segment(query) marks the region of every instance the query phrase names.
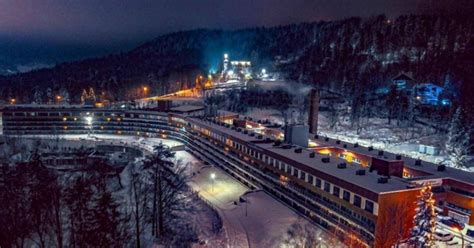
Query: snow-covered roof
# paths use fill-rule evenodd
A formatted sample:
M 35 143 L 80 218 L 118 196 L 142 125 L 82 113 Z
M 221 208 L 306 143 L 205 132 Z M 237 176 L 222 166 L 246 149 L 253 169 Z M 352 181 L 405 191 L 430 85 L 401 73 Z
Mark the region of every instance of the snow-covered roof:
M 174 107 L 169 110 L 176 112 L 187 113 L 191 112 L 200 111 L 204 109 L 204 106 L 190 105 L 183 105 L 175 107 Z
M 416 159 L 407 157 L 402 155 L 400 160 L 404 161 L 404 165 L 409 168 L 414 170 L 421 171 L 426 173 L 431 174 L 430 178 L 451 178 L 459 181 L 463 181 L 467 183 L 474 184 L 474 173 L 454 168 L 447 167 L 445 171 L 438 171 L 438 167 L 439 165 L 425 161 L 421 161 L 421 166 L 416 164 Z M 392 161 L 396 160 L 397 154 L 392 153 L 384 151 L 382 157 L 378 154 L 380 150 L 374 149 L 371 151 L 366 147 L 362 146 L 354 147 L 354 144 L 349 143 L 341 141 L 338 145 L 335 139 L 328 139 L 328 142 L 322 137 L 318 139 L 317 143 L 322 146 L 336 147 L 349 150 L 366 156 L 378 158 L 383 160 Z M 345 144 L 348 147 L 344 147 Z
M 376 173 L 378 172 L 370 172 L 366 169 L 365 175 L 356 175 L 356 171 L 363 169 L 362 167 L 356 164 L 351 164 L 344 160 L 336 157 L 330 157 L 330 161 L 326 163 L 322 162 L 322 158 L 327 158 L 328 156 L 316 153 L 314 158 L 312 158 L 308 155 L 313 152 L 304 148 L 301 153 L 297 153 L 294 151 L 297 146 L 295 148 L 287 149 L 273 146 L 273 143 L 268 144 L 258 144 L 258 146 L 263 148 L 270 152 L 277 154 L 293 161 L 301 165 L 306 166 L 317 171 L 315 174 L 322 173 L 337 180 L 342 180 L 346 183 L 354 185 L 376 193 L 382 193 L 394 191 L 407 190 L 408 182 L 398 178 L 393 177 L 386 183 L 378 183 L 378 180 L 381 176 Z M 346 168 L 343 169 L 337 168 L 340 163 L 346 163 Z
M 414 81 L 413 77 L 411 73 L 407 73 L 403 72 L 399 74 L 392 79 L 392 80 L 396 81 L 397 80 L 407 80 Z
M 198 122 L 200 125 L 234 138 L 238 140 L 246 142 L 262 150 L 271 156 L 273 154 L 276 158 L 283 157 L 291 162 L 286 163 L 296 167 L 306 167 L 302 170 L 309 172 L 314 172 L 315 176 L 323 174 L 336 180 L 341 180 L 348 184 L 354 185 L 377 194 L 387 192 L 403 190 L 407 190 L 408 182 L 395 178 L 388 180 L 389 183 L 381 184 L 376 181 L 382 176 L 366 171 L 366 175 L 360 176 L 356 175 L 356 171 L 363 168 L 359 166 L 348 164 L 346 169 L 341 169 L 337 168 L 338 164 L 347 162 L 339 158 L 331 157 L 329 163 L 323 163 L 321 159 L 327 156 L 321 155 L 316 153 L 314 158 L 310 158 L 309 154 L 313 152 L 304 148 L 301 153 L 295 153 L 294 150 L 297 146 L 290 149 L 285 149 L 273 146 L 273 142 L 261 142 L 269 136 L 264 136 L 263 139 L 258 139 L 257 135 L 251 136 L 224 126 L 221 126 L 212 122 L 202 120 L 193 118 L 191 122 Z

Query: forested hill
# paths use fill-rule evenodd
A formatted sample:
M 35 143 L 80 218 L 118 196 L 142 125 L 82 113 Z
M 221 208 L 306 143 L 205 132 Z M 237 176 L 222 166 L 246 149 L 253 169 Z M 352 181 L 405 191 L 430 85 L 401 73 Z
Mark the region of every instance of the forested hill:
M 35 92 L 46 102 L 54 93 L 67 90 L 73 101 L 78 101 L 82 90 L 91 86 L 98 92 L 103 92 L 112 100 L 133 97 L 141 85 L 148 85 L 154 94 L 192 85 L 196 75 L 216 69 L 224 52 L 229 53 L 232 59 L 250 59 L 257 68 L 273 65 L 275 69 L 281 70 L 290 79 L 337 88 L 350 88 L 356 84 L 371 88 L 385 84 L 394 76 L 402 71 L 411 71 L 417 81 L 443 84 L 448 73 L 454 81 L 462 79 L 456 70 L 463 67 L 461 56 L 473 46 L 473 20 L 464 17 L 442 16 L 419 16 L 404 16 L 391 20 L 381 16 L 366 19 L 354 18 L 339 21 L 306 23 L 268 28 L 255 28 L 232 31 L 208 30 L 198 30 L 179 32 L 161 36 L 129 52 L 99 58 L 61 64 L 51 69 L 45 69 L 0 78 L 1 99 L 17 98 L 19 102 L 32 102 Z

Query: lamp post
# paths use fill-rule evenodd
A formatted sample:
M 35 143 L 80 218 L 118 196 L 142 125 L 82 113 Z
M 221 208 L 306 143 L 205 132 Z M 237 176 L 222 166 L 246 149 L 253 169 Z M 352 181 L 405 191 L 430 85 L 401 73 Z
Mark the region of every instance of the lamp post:
M 214 187 L 215 177 L 216 177 L 215 173 L 211 173 L 210 177 L 212 181 L 212 192 L 214 192 Z
M 454 230 L 460 233 L 461 237 L 461 247 L 464 248 L 464 236 L 462 232 L 463 231 L 458 228 L 454 228 Z
M 322 238 L 320 237 L 318 237 L 318 247 L 321 248 L 322 240 Z

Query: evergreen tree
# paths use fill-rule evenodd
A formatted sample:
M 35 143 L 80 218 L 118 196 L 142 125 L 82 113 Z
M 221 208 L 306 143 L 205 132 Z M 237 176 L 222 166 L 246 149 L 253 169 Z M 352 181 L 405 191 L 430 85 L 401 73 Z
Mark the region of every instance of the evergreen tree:
M 412 228 L 410 236 L 408 240 L 412 244 L 417 248 L 433 247 L 435 239 L 434 235 L 436 226 L 436 221 L 435 202 L 430 184 L 428 184 L 423 186 L 418 197 L 417 204 L 416 212 L 414 218 L 414 227 Z
M 90 246 L 101 247 L 119 247 L 123 246 L 127 236 L 123 229 L 124 218 L 123 217 L 119 210 L 119 204 L 105 188 L 102 188 L 95 194 L 93 202 L 95 206 L 92 216 L 92 224 L 90 236 L 88 240 L 91 242 Z
M 463 118 L 462 109 L 458 108 L 452 118 L 445 147 L 447 154 L 449 158 L 449 162 L 453 167 L 462 168 L 466 168 L 469 160 L 469 154 L 471 149 L 470 138 L 469 126 L 463 125 Z

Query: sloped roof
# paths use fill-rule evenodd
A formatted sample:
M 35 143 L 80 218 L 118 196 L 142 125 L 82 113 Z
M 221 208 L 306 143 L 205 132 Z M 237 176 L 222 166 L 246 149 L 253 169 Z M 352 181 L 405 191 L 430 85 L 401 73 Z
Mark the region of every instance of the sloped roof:
M 411 73 L 407 73 L 403 72 L 399 74 L 395 77 L 391 79 L 394 81 L 397 80 L 401 80 L 414 81 L 414 80 Z

